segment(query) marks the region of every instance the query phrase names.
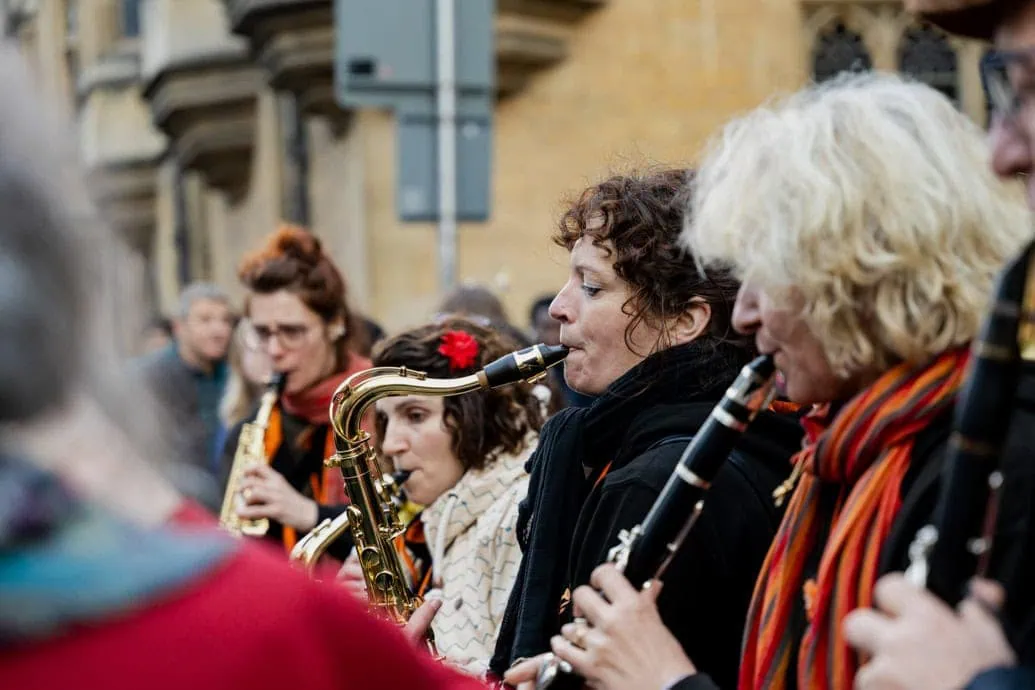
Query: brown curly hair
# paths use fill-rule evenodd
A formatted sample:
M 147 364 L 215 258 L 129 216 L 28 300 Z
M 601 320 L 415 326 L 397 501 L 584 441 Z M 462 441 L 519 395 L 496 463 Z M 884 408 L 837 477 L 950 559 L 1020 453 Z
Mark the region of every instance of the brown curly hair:
M 349 309 L 345 281 L 333 262 L 324 253 L 319 239 L 299 226 L 284 224 L 267 239 L 263 247 L 245 258 L 239 266 L 238 276 L 242 283 L 250 292 L 263 295 L 285 290 L 295 294 L 327 324 L 341 318 L 345 327 L 345 336 L 336 342 L 336 368 L 340 371 L 348 368 L 350 352 L 362 351 L 366 344 L 366 329 L 363 322 Z M 249 313 L 249 302 L 246 298 L 245 315 Z
M 444 398 L 443 422 L 452 435 L 452 449 L 466 470 L 485 468 L 502 454 L 517 454 L 525 449 L 529 433 L 539 431 L 545 421 L 542 406 L 529 385 L 520 383 L 492 390 L 475 392 Z M 374 366 L 405 367 L 426 373 L 430 378 L 456 378 L 473 373 L 492 361 L 517 349 L 517 345 L 509 337 L 456 316 L 404 332 L 380 344 L 373 356 Z M 451 368 L 448 358 L 438 352 L 445 334 L 452 331 L 462 331 L 472 336 L 479 346 L 475 360 L 470 366 L 460 369 Z M 386 417 L 379 411 L 376 416 L 377 446 L 379 453 L 387 422 Z
M 623 312 L 633 317 L 625 330 L 626 345 L 634 351 L 630 335 L 640 323 L 658 329 L 664 337 L 668 320 L 686 312 L 695 298 L 705 300 L 712 310 L 707 330 L 697 342 L 733 342 L 747 346 L 749 342 L 732 329 L 732 310 L 740 284 L 731 273 L 720 268 L 701 273 L 693 257 L 679 243 L 693 172 L 683 169 L 667 169 L 645 174 L 616 175 L 587 189 L 571 202 L 561 218 L 553 241 L 570 252 L 578 240 L 586 236 L 615 259 L 613 267 L 618 277 L 630 285 L 632 294 L 623 306 Z

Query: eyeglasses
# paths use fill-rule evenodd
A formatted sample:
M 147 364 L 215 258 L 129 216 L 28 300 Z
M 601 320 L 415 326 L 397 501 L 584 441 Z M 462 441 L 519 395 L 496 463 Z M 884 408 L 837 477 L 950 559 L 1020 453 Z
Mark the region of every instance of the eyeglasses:
M 313 326 L 305 324 L 282 324 L 271 327 L 263 325 L 256 325 L 249 322 L 242 324 L 242 341 L 246 348 L 255 350 L 268 348 L 271 339 L 275 337 L 282 348 L 289 350 L 297 349 L 305 344 L 309 332 L 313 330 Z
M 985 93 L 995 117 L 1004 120 L 1008 120 L 1016 115 L 1023 105 L 1023 94 L 1018 92 L 1009 79 L 1009 68 L 1023 70 L 1025 74 L 1023 80 L 1028 85 L 1021 88 L 1025 92 L 1032 92 L 1031 84 L 1035 82 L 1035 48 L 1018 51 L 991 51 L 981 59 L 980 70 Z

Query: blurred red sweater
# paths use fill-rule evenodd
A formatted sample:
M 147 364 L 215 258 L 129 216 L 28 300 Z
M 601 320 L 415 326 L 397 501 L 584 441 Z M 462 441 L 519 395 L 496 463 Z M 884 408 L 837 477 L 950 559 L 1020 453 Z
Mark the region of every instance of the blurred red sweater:
M 482 687 L 477 681 L 453 671 L 412 647 L 397 628 L 372 618 L 343 588 L 311 581 L 286 564 L 281 555 L 247 543 L 197 577 L 132 611 L 96 624 L 80 626 L 58 637 L 6 647 L 0 653 L 0 689 L 55 690 L 70 688 L 85 690 L 288 690 L 386 690 L 390 689 L 471 690 Z M 214 521 L 208 514 L 186 506 L 170 522 L 201 527 Z

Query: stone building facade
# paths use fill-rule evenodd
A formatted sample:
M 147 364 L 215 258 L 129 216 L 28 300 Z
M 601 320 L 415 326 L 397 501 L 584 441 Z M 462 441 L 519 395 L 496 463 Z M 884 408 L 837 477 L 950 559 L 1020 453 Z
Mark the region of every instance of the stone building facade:
M 336 105 L 333 90 L 333 0 L 9 0 L 8 33 L 16 35 L 37 69 L 43 89 L 78 125 L 82 155 L 91 170 L 103 210 L 132 243 L 141 272 L 149 276 L 155 310 L 170 312 L 184 280 L 212 279 L 239 295 L 234 269 L 242 256 L 283 219 L 302 222 L 323 239 L 346 273 L 355 305 L 393 330 L 427 318 L 438 299 L 435 226 L 399 223 L 395 210 L 395 135 L 391 114 L 375 111 L 347 112 Z M 459 277 L 497 288 L 516 322 L 522 323 L 532 298 L 558 287 L 566 274 L 565 256 L 548 242 L 562 201 L 610 171 L 661 164 L 692 164 L 703 142 L 724 120 L 778 93 L 847 69 L 903 70 L 941 89 L 972 117 L 983 123 L 986 105 L 977 69 L 984 46 L 947 38 L 908 19 L 899 2 L 880 0 L 496 0 L 497 102 L 495 116 L 492 216 L 489 222 L 462 224 L 458 242 Z

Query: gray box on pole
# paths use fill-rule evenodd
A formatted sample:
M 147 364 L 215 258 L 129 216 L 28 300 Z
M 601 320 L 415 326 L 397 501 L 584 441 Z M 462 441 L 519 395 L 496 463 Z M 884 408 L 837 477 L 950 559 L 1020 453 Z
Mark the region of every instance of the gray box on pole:
M 436 86 L 435 51 L 435 0 L 335 0 L 335 17 L 337 38 L 335 71 L 339 101 L 346 107 L 395 107 L 425 97 L 433 107 Z M 493 0 L 456 0 L 457 11 L 456 80 L 458 99 L 466 95 L 494 92 L 495 68 L 493 32 L 495 8 Z
M 401 219 L 405 221 L 434 221 L 438 219 L 437 132 L 437 118 L 398 111 L 397 207 Z M 485 115 L 458 114 L 457 121 L 457 220 L 479 222 L 489 219 L 491 193 L 490 174 L 492 159 L 491 98 L 486 98 L 483 106 Z
M 335 0 L 336 49 L 335 86 L 339 103 L 346 108 L 387 108 L 397 114 L 397 179 L 396 204 L 400 220 L 418 222 L 439 220 L 438 181 L 436 39 L 435 0 Z M 495 100 L 494 0 L 456 0 L 457 193 L 457 219 L 463 221 L 485 221 L 490 213 L 492 150 L 492 118 Z

